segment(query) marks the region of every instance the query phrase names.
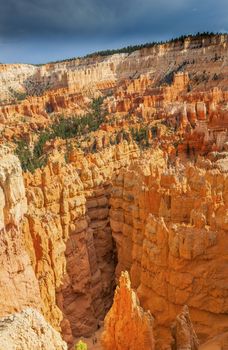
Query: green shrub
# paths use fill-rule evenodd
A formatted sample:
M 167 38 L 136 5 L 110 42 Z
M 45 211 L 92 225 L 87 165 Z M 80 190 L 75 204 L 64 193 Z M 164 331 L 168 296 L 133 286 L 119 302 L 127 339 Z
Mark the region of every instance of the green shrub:
M 58 137 L 65 140 L 75 137 L 83 135 L 92 131 L 96 131 L 104 121 L 104 113 L 101 108 L 103 101 L 103 97 L 98 98 L 93 100 L 91 104 L 91 112 L 84 116 L 80 117 L 73 117 L 65 119 L 61 117 L 55 121 L 52 125 L 39 135 L 38 139 L 34 146 L 33 153 L 29 148 L 27 143 L 23 140 L 16 140 L 16 148 L 15 152 L 20 159 L 21 165 L 23 170 L 32 172 L 36 169 L 46 165 L 47 160 L 47 156 L 44 152 L 44 146 L 48 140 L 52 140 Z M 66 161 L 69 162 L 69 156 L 71 145 L 67 142 L 67 151 L 65 157 Z
M 149 147 L 149 143 L 148 134 L 149 130 L 148 127 L 141 127 L 139 130 L 131 128 L 131 134 L 133 139 L 140 147 L 145 148 Z
M 75 346 L 75 350 L 87 350 L 88 349 L 87 344 L 82 341 L 81 339 Z
M 53 138 L 59 137 L 63 139 L 71 138 L 76 136 L 80 136 L 86 133 L 97 130 L 104 120 L 104 114 L 101 110 L 101 106 L 104 98 L 100 97 L 92 100 L 91 107 L 92 111 L 84 116 L 80 117 L 72 117 L 66 119 L 62 117 L 57 120 L 51 127 L 53 135 L 52 139 Z
M 31 171 L 31 173 L 34 169 L 33 168 L 33 160 L 32 162 L 33 157 L 31 152 L 29 148 L 27 143 L 23 140 L 19 140 L 18 142 L 17 140 L 17 146 L 15 152 L 16 154 L 19 158 L 21 165 L 21 166 L 24 171 L 27 170 Z
M 21 101 L 27 98 L 28 94 L 26 92 L 22 92 L 14 90 L 11 88 L 9 88 L 9 90 L 12 96 L 19 101 Z
M 66 152 L 64 156 L 66 164 L 67 163 L 71 162 L 70 161 L 70 155 L 73 149 L 73 148 L 72 144 L 67 141 L 69 140 L 66 140 Z
M 35 144 L 33 153 L 35 158 L 38 158 L 42 156 L 43 154 L 43 148 L 46 142 L 52 138 L 52 134 L 48 131 L 44 131 L 46 132 L 41 133 L 36 144 Z
M 18 157 L 20 161 L 23 171 L 29 171 L 33 173 L 35 169 L 40 168 L 46 164 L 47 160 L 47 156 L 43 154 L 40 153 L 40 154 L 39 158 L 34 151 L 32 152 L 28 145 L 26 141 L 22 140 L 18 140 L 17 142 L 16 140 L 16 146 L 15 153 Z

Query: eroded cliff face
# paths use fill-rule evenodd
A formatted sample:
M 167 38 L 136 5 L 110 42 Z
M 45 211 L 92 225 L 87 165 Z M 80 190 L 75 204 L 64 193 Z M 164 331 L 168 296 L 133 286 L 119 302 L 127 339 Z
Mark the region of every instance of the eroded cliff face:
M 79 151 L 72 151 L 67 164 L 63 153 L 54 152 L 46 167 L 31 174 L 25 174 L 26 198 L 20 167 L 17 158 L 8 154 L 1 162 L 2 176 L 1 184 L 5 196 L 4 215 L 4 231 L 17 247 L 11 257 L 21 262 L 21 255 L 26 257 L 27 265 L 21 271 L 11 269 L 15 265 L 10 259 L 7 285 L 14 283 L 18 288 L 16 297 L 7 294 L 2 300 L 4 315 L 21 310 L 30 305 L 42 310 L 47 320 L 58 330 L 61 326 L 64 339 L 71 345 L 79 335 L 90 335 L 95 331 L 111 305 L 115 281 L 115 251 L 117 251 L 117 261 L 116 276 L 126 269 L 130 272 L 133 286 L 144 309 L 150 311 L 154 317 L 154 336 L 157 349 L 167 349 L 173 346 L 173 334 L 170 330 L 173 321 L 183 305 L 189 306 L 194 326 L 201 342 L 224 332 L 227 326 L 227 311 L 226 254 L 225 243 L 227 227 L 227 175 L 217 163 L 199 159 L 196 165 L 176 161 L 175 167 L 167 164 L 168 158 L 159 148 L 153 151 L 147 150 L 141 157 L 136 144 L 124 142 L 98 153 L 85 155 Z M 181 340 L 191 341 L 188 349 L 195 349 L 197 344 L 192 326 L 189 331 L 189 317 L 186 311 L 177 318 L 175 337 L 177 345 Z M 112 316 L 106 331 L 107 337 L 114 337 L 113 325 L 116 319 Z M 109 312 L 120 321 L 119 311 L 121 305 Z M 125 339 L 126 329 L 121 326 L 117 337 Z M 20 243 L 13 239 L 12 233 L 19 237 Z M 28 287 L 28 291 L 20 289 L 23 283 Z M 4 264 L 8 260 L 9 250 L 4 257 Z M 17 306 L 10 306 L 13 300 L 17 300 Z M 119 305 L 122 294 L 117 291 Z M 23 224 L 23 234 L 21 230 L 21 222 L 24 215 Z M 28 203 L 28 210 L 26 214 L 26 199 Z M 137 327 L 130 323 L 129 327 Z M 176 345 L 175 349 L 183 349 Z
M 228 153 L 227 35 L 216 35 L 209 38 L 191 39 L 152 47 L 127 54 L 118 54 L 105 57 L 101 56 L 49 64 L 38 67 L 27 65 L 0 65 L 0 118 L 1 144 L 7 143 L 11 151 L 0 150 L 0 293 L 0 315 L 5 316 L 29 307 L 37 308 L 55 329 L 61 331 L 70 348 L 79 336 L 91 336 L 104 318 L 112 304 L 115 285 L 124 270 L 129 272 L 134 292 L 130 287 L 128 277 L 123 275 L 115 296 L 113 305 L 106 319 L 104 342 L 108 349 L 123 349 L 131 333 L 138 335 L 130 345 L 134 350 L 139 341 L 148 349 L 196 350 L 198 346 L 197 335 L 201 343 L 215 336 L 211 344 L 226 344 L 227 318 L 227 262 L 226 242 L 228 209 Z M 27 171 L 22 174 L 18 159 L 11 153 L 18 146 L 14 139 L 25 144 L 17 153 L 22 161 L 28 156 L 28 163 L 36 153 L 40 166 L 32 174 Z M 151 319 L 143 309 L 150 311 L 154 319 L 153 338 L 148 330 L 151 326 Z M 102 96 L 100 107 L 93 108 L 94 97 Z M 62 132 L 54 134 L 54 126 L 61 119 Z M 78 128 L 79 132 L 69 138 L 69 128 Z M 65 122 L 72 116 L 82 124 Z M 88 116 L 96 121 L 91 127 Z M 127 305 L 129 313 L 123 313 L 123 307 Z M 123 324 L 123 319 L 129 323 L 126 329 Z M 118 332 L 114 330 L 114 323 L 118 324 Z M 34 152 L 35 146 L 39 146 L 38 153 Z M 47 156 L 47 164 L 41 161 Z
M 79 152 L 72 152 L 70 164 L 65 163 L 64 155 L 57 152 L 42 171 L 38 170 L 33 174 L 25 175 L 26 193 L 29 208 L 24 225 L 24 231 L 27 241 L 27 245 L 38 281 L 42 299 L 45 305 L 43 311 L 47 319 L 57 328 L 61 325 L 64 337 L 69 343 L 73 343 L 73 338 L 81 335 L 90 336 L 97 328 L 99 320 L 102 320 L 110 307 L 115 286 L 115 253 L 109 220 L 109 201 L 111 180 L 114 173 L 120 169 L 128 166 L 130 162 L 138 157 L 139 151 L 135 144 L 129 144 L 125 143 L 106 149 L 103 153 L 85 156 Z
M 0 287 L 1 291 L 0 296 L 0 317 L 17 311 L 21 311 L 25 306 L 33 306 L 40 309 L 42 304 L 37 280 L 28 255 L 25 249 L 25 243 L 21 228 L 24 215 L 27 210 L 27 204 L 21 167 L 18 158 L 8 152 L 7 148 L 1 147 L 0 154 L 0 252 Z
M 74 338 L 80 335 L 90 335 L 96 330 L 99 320 L 102 320 L 111 304 L 114 285 L 114 251 L 112 234 L 116 242 L 118 256 L 117 275 L 126 268 L 131 272 L 131 277 L 143 307 L 150 310 L 155 316 L 155 336 L 158 349 L 172 343 L 171 325 L 182 305 L 188 304 L 197 333 L 202 341 L 225 330 L 227 326 L 226 307 L 226 283 L 220 283 L 226 278 L 225 261 L 225 243 L 227 199 L 227 175 L 217 168 L 206 170 L 202 168 L 203 164 L 185 166 L 177 162 L 176 167 L 167 168 L 166 158 L 161 150 L 147 153 L 147 160 L 137 161 L 139 154 L 136 146 L 125 142 L 115 147 L 109 148 L 99 154 L 84 156 L 80 151 L 72 154 L 70 163 L 66 165 L 63 156 L 56 152 L 46 168 L 26 177 L 27 196 L 30 210 L 26 216 L 28 221 L 25 225 L 26 237 L 30 236 L 31 246 L 29 247 L 38 279 L 42 297 L 46 302 L 43 312 L 52 324 L 58 327 L 62 319 L 62 331 L 65 339 L 71 344 Z M 111 230 L 109 223 L 109 215 L 111 219 Z M 41 241 L 37 247 L 35 241 Z M 207 167 L 213 166 L 209 161 Z
M 185 167 L 180 165 L 175 168 L 157 167 L 151 162 L 145 161 L 117 175 L 111 196 L 110 222 L 118 253 L 117 277 L 122 270 L 127 269 L 130 273 L 133 288 L 137 289 L 137 293 L 143 307 L 150 310 L 155 317 L 155 338 L 160 339 L 159 350 L 169 342 L 170 334 L 168 330 L 171 322 L 184 304 L 188 304 L 196 331 L 202 341 L 218 333 L 225 332 L 228 320 L 226 315 L 227 305 L 226 241 L 227 223 L 227 174 L 221 172 L 217 169 L 207 170 L 191 165 Z
M 159 339 L 154 338 L 153 331 L 154 319 L 149 310 L 145 311 L 140 305 L 136 291 L 131 288 L 131 284 L 128 272 L 123 270 L 120 275 L 119 284 L 116 289 L 112 306 L 105 318 L 104 323 L 104 329 L 101 338 L 101 342 L 103 350 L 117 350 L 128 349 L 132 350 L 140 349 L 151 350 L 156 348 L 160 348 Z M 171 324 L 170 328 L 172 336 L 172 343 L 170 344 L 166 343 L 166 349 L 179 350 L 199 350 L 199 342 L 192 323 L 187 305 L 185 305 L 179 315 L 177 315 L 176 320 Z
M 177 117 L 186 120 L 186 116 L 194 125 L 194 119 L 199 115 L 204 116 L 206 111 L 210 110 L 210 114 L 219 109 L 219 115 L 214 115 L 213 119 L 223 119 L 224 109 L 216 95 L 222 97 L 225 92 L 228 80 L 226 59 L 227 55 L 227 35 L 216 35 L 209 38 L 194 39 L 186 38 L 184 42 L 170 43 L 136 51 L 130 54 L 117 54 L 105 57 L 99 56 L 44 65 L 40 67 L 28 65 L 1 65 L 0 70 L 1 93 L 0 108 L 0 114 L 1 128 L 6 139 L 12 139 L 13 131 L 20 135 L 35 131 L 50 123 L 50 116 L 54 114 L 77 115 L 84 114 L 88 108 L 89 98 L 105 94 L 112 95 L 107 101 L 110 114 L 130 113 L 143 119 L 160 119 L 162 114 L 171 119 Z M 175 75 L 173 88 L 169 87 Z M 215 136 L 210 135 L 210 139 L 214 140 Z M 180 74 L 184 72 L 184 79 Z M 227 101 L 227 91 L 225 97 Z
M 154 80 L 158 81 L 165 72 L 177 69 L 181 65 L 192 65 L 191 60 L 194 60 L 193 64 L 197 65 L 198 71 L 203 70 L 202 64 L 206 66 L 209 61 L 214 69 L 209 73 L 217 73 L 220 66 L 219 60 L 222 60 L 227 48 L 227 34 L 222 35 L 216 35 L 206 38 L 186 38 L 184 41 L 162 44 L 150 47 L 130 53 L 124 53 L 107 56 L 96 56 L 48 64 L 40 66 L 24 65 L 1 65 L 0 74 L 0 78 L 3 83 L 2 91 L 5 98 L 9 97 L 12 93 L 12 89 L 26 91 L 31 94 L 40 94 L 49 89 L 67 88 L 71 91 L 80 90 L 87 91 L 91 89 L 101 90 L 106 88 L 112 88 L 117 82 L 124 79 L 135 78 L 142 74 L 151 74 Z M 218 82 L 211 82 L 211 85 L 218 86 Z

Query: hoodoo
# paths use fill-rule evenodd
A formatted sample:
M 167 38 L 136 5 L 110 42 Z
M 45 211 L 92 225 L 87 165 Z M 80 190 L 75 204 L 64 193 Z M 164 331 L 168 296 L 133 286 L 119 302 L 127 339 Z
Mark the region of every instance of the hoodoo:
M 165 43 L 126 49 L 116 53 L 104 52 L 81 58 L 40 65 L 18 64 L 0 64 L 0 324 L 0 350 L 74 350 L 80 348 L 91 350 L 227 350 L 228 310 L 228 274 L 227 257 L 228 207 L 228 34 L 205 34 L 182 37 Z
M 153 318 L 149 311 L 145 312 L 140 306 L 136 293 L 131 289 L 131 285 L 128 272 L 122 272 L 120 278 L 119 285 L 116 289 L 113 304 L 104 321 L 104 331 L 102 339 L 103 348 L 108 350 L 115 349 L 119 350 L 128 348 L 135 350 L 140 348 L 145 349 L 152 350 L 154 349 L 153 328 Z

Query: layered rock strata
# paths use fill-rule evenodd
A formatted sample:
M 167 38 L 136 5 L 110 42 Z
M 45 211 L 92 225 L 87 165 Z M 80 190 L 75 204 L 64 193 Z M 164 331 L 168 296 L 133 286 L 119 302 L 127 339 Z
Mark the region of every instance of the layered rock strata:
M 89 335 L 97 329 L 99 320 L 103 319 L 112 302 L 112 297 L 115 284 L 114 280 L 115 256 L 109 220 L 109 198 L 111 179 L 114 173 L 120 169 L 129 165 L 131 161 L 137 158 L 139 154 L 135 144 L 129 144 L 125 141 L 121 144 L 107 149 L 103 152 L 85 157 L 83 153 L 73 151 L 69 165 L 65 163 L 64 156 L 57 152 L 42 171 L 38 170 L 33 174 L 25 174 L 26 192 L 29 208 L 24 225 L 24 232 L 36 276 L 38 280 L 41 296 L 45 304 L 43 310 L 44 315 L 55 327 L 59 327 L 61 320 L 63 320 L 61 324 L 64 336 L 69 343 L 73 343 L 73 338 L 82 335 Z
M 3 257 L 4 263 L 9 260 L 9 268 L 3 270 L 5 275 L 7 270 L 7 285 L 16 284 L 16 296 L 6 292 L 2 299 L 3 315 L 22 310 L 28 305 L 34 306 L 42 310 L 47 320 L 59 329 L 61 323 L 64 338 L 71 344 L 78 335 L 90 335 L 97 327 L 111 304 L 114 285 L 115 250 L 112 240 L 112 234 L 116 242 L 118 259 L 117 277 L 124 268 L 130 271 L 133 285 L 144 308 L 150 310 L 155 317 L 155 331 L 156 347 L 161 350 L 173 342 L 169 327 L 182 305 L 188 304 L 190 309 L 194 325 L 201 342 L 226 330 L 227 325 L 226 308 L 226 271 L 224 267 L 226 259 L 225 242 L 227 207 L 227 174 L 219 167 L 213 169 L 211 161 L 199 160 L 196 167 L 176 162 L 176 167 L 167 166 L 167 158 L 161 150 L 146 152 L 140 161 L 137 147 L 124 141 L 122 144 L 108 148 L 101 153 L 85 155 L 77 151 L 72 151 L 68 165 L 62 153 L 55 152 L 45 168 L 34 173 L 25 175 L 26 193 L 29 209 L 26 214 L 26 200 L 21 170 L 16 157 L 3 152 L 1 164 L 2 173 L 1 184 L 3 195 L 3 236 L 13 242 L 15 256 L 10 248 Z M 190 325 L 186 312 L 178 318 L 176 329 Z M 23 268 L 21 273 L 12 269 L 15 265 L 15 257 Z M 21 224 L 24 214 L 23 231 L 21 233 Z M 22 292 L 21 286 L 24 282 L 26 287 Z M 12 301 L 18 303 L 12 306 Z M 27 251 L 31 259 L 31 265 Z
M 153 160 L 133 165 L 128 171 L 122 171 L 115 179 L 110 201 L 111 206 L 110 213 L 112 232 L 117 245 L 118 261 L 116 272 L 118 277 L 121 271 L 127 269 L 130 273 L 133 288 L 137 290 L 142 307 L 150 310 L 155 317 L 155 338 L 160 339 L 159 350 L 171 341 L 169 326 L 182 306 L 188 304 L 195 329 L 201 341 L 225 331 L 228 325 L 227 310 L 227 282 L 226 264 L 227 254 L 226 250 L 227 210 L 228 206 L 227 197 L 227 174 L 222 172 L 218 169 L 208 170 L 190 165 L 185 166 L 181 165 L 168 169 L 161 163 L 156 166 Z
M 136 51 L 130 54 L 126 53 L 116 54 L 109 56 L 97 56 L 50 64 L 43 65 L 39 67 L 30 65 L 1 65 L 0 72 L 0 78 L 2 82 L 2 96 L 6 97 L 12 89 L 23 89 L 29 93 L 34 94 L 39 94 L 48 89 L 68 88 L 71 91 L 93 88 L 99 89 L 110 88 L 119 80 L 135 78 L 142 74 L 151 74 L 154 80 L 158 81 L 162 79 L 164 75 L 187 65 L 191 67 L 196 66 L 198 71 L 202 71 L 210 63 L 213 68 L 211 74 L 215 72 L 221 71 L 221 64 L 226 54 L 228 37 L 225 33 L 224 35 L 216 35 L 206 38 L 186 38 L 184 42 L 180 41 L 178 42 L 162 44 Z M 214 81 L 214 85 L 218 86 L 218 82 Z M 226 67 L 222 67 L 222 74 L 224 69 Z M 224 78 L 228 79 L 226 73 Z M 210 84 L 213 85 L 213 80 Z
M 60 116 L 81 116 L 91 112 L 90 105 L 93 97 L 104 96 L 102 111 L 107 110 L 101 125 L 91 132 L 85 127 L 85 135 L 70 141 L 86 153 L 74 149 L 66 151 L 66 142 L 59 139 L 46 142 L 42 152 L 49 155 L 48 165 L 24 176 L 26 195 L 19 160 L 1 147 L 0 154 L 0 316 L 8 315 L 30 306 L 38 309 L 55 328 L 61 330 L 67 342 L 72 345 L 76 336 L 93 334 L 111 305 L 115 281 L 116 252 L 117 256 L 116 281 L 122 271 L 128 270 L 142 307 L 150 310 L 154 317 L 154 332 L 157 350 L 170 349 L 172 342 L 170 325 L 186 303 L 189 307 L 194 326 L 201 343 L 211 337 L 215 337 L 207 346 L 218 344 L 226 347 L 226 336 L 221 334 L 227 331 L 227 257 L 226 246 L 228 194 L 227 176 L 228 124 L 228 102 L 227 35 L 215 35 L 207 38 L 198 38 L 158 45 L 128 54 L 117 54 L 105 57 L 97 56 L 40 66 L 22 65 L 0 65 L 0 118 L 1 144 L 6 142 L 15 149 L 14 139 L 26 140 L 31 150 L 44 129 L 48 128 Z M 198 345 L 186 309 L 177 318 L 174 347 L 194 348 Z M 132 139 L 140 145 L 140 151 Z M 125 340 L 120 332 L 121 342 Z
M 27 209 L 27 204 L 21 167 L 18 158 L 8 152 L 7 148 L 1 147 L 0 152 L 0 291 L 0 317 L 14 312 L 21 311 L 27 306 L 32 306 L 41 309 L 42 305 L 38 283 L 27 252 L 25 248 L 25 243 L 21 228 L 23 219 Z
M 141 50 L 128 54 L 117 54 L 105 57 L 97 56 L 39 66 L 23 65 L 0 65 L 1 94 L 0 109 L 0 120 L 6 130 L 6 137 L 10 138 L 13 129 L 21 128 L 20 133 L 23 134 L 23 126 L 33 131 L 36 124 L 41 126 L 44 121 L 48 124 L 49 116 L 54 113 L 82 115 L 87 109 L 86 100 L 90 97 L 98 96 L 102 94 L 112 95 L 108 101 L 109 113 L 134 113 L 144 119 L 150 119 L 157 115 L 166 114 L 166 118 L 185 117 L 186 110 L 192 124 L 197 114 L 204 119 L 206 109 L 210 108 L 211 112 L 215 111 L 219 102 L 215 97 L 219 95 L 216 90 L 220 90 L 220 95 L 226 93 L 226 102 L 227 98 L 226 88 L 228 80 L 226 59 L 228 35 L 215 35 L 210 38 L 186 38 L 184 42 L 168 43 Z M 173 87 L 169 86 L 173 80 Z

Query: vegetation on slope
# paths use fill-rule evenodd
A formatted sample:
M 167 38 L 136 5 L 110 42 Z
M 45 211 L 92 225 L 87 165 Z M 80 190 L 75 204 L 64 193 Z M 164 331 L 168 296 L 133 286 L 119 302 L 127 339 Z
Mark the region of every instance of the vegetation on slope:
M 75 346 L 75 350 L 87 350 L 88 349 L 87 344 L 82 341 L 81 339 Z
M 222 33 L 205 32 L 199 33 L 195 34 L 183 35 L 182 36 L 164 41 L 156 42 L 152 42 L 136 45 L 129 45 L 129 46 L 117 49 L 111 49 L 99 51 L 86 55 L 83 57 L 75 57 L 62 60 L 58 60 L 49 63 L 69 62 L 79 58 L 87 58 L 99 56 L 107 56 L 119 53 L 127 53 L 129 54 L 137 50 L 148 48 L 162 44 L 170 43 L 174 43 L 178 42 L 182 43 L 188 38 L 192 40 L 194 40 L 206 38 L 211 38 L 215 36 L 216 35 L 221 35 Z
M 22 92 L 14 90 L 11 88 L 9 88 L 9 92 L 10 92 L 13 98 L 19 101 L 21 101 L 27 98 L 27 96 L 28 96 L 26 92 Z
M 66 118 L 61 117 L 54 122 L 49 128 L 44 130 L 39 136 L 37 141 L 34 145 L 33 150 L 24 139 L 16 140 L 16 145 L 15 154 L 19 157 L 23 171 L 27 171 L 34 172 L 34 170 L 41 167 L 45 165 L 47 161 L 47 154 L 44 153 L 44 147 L 47 141 L 54 140 L 52 139 L 60 138 L 65 140 L 76 137 L 79 137 L 93 131 L 96 131 L 104 121 L 104 111 L 100 110 L 103 102 L 103 98 L 99 97 L 99 98 L 93 100 L 91 106 L 91 112 L 84 116 L 80 117 L 73 117 L 65 119 Z M 68 149 L 70 146 L 68 143 Z

